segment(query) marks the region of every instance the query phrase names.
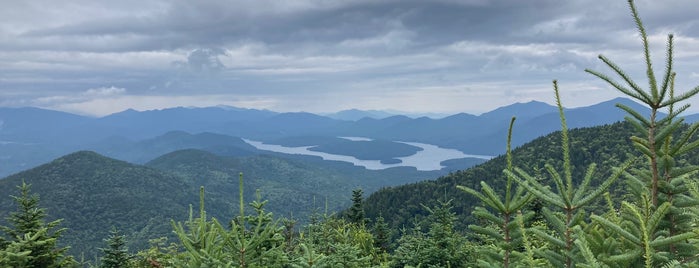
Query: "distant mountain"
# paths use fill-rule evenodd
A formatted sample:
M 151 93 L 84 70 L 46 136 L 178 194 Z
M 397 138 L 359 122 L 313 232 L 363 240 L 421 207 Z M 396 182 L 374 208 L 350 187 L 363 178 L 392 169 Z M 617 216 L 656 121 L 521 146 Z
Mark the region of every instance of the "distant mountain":
M 501 120 L 504 118 L 511 118 L 512 116 L 516 116 L 522 118 L 529 118 L 539 116 L 543 114 L 551 113 L 557 111 L 557 107 L 543 102 L 533 101 L 525 103 L 517 103 L 510 105 L 498 108 L 489 112 L 483 113 L 479 117 L 492 120 Z
M 307 164 L 302 161 L 289 160 L 269 155 L 260 155 L 244 157 L 221 157 L 205 151 L 191 149 L 178 151 L 164 155 L 147 163 L 146 166 L 183 177 L 195 185 L 203 185 L 211 191 L 209 198 L 217 200 L 233 201 L 232 197 L 237 196 L 239 173 L 243 173 L 245 178 L 246 200 L 252 201 L 255 197 L 255 192 L 258 188 L 263 199 L 271 201 L 268 209 L 276 215 L 291 217 L 289 212 L 293 211 L 296 218 L 305 221 L 314 207 L 314 199 L 324 203 L 327 199 L 329 209 L 336 210 L 344 207 L 349 203 L 351 191 L 357 186 L 357 181 L 335 170 Z M 221 208 L 232 212 L 234 202 L 229 207 Z M 321 207 L 321 203 L 316 203 L 315 207 Z
M 58 134 L 70 129 L 75 128 L 92 121 L 94 118 L 85 117 L 63 112 L 29 107 L 22 108 L 0 108 L 0 141 L 5 142 L 30 143 L 43 143 L 51 141 L 56 138 L 58 138 Z
M 126 137 L 140 139 L 153 137 L 162 134 L 166 132 L 178 130 L 192 133 L 203 132 L 222 132 L 225 126 L 232 124 L 248 122 L 256 122 L 267 119 L 276 115 L 277 113 L 265 110 L 245 109 L 226 107 L 188 108 L 178 107 L 166 109 L 139 112 L 132 110 L 128 110 L 98 119 L 92 127 L 110 129 L 112 134 L 118 133 Z
M 183 149 L 201 149 L 217 153 L 221 155 L 236 156 L 246 156 L 258 153 L 258 150 L 241 139 L 236 137 L 212 133 L 206 133 L 192 134 L 182 131 L 171 131 L 162 135 L 152 138 L 136 142 L 134 142 L 124 138 L 116 137 L 109 138 L 87 147 L 89 149 L 105 155 L 111 157 L 135 163 L 144 163 L 164 154 Z
M 478 116 L 462 113 L 436 119 L 428 117 L 411 118 L 403 115 L 392 116 L 380 119 L 364 117 L 355 121 L 341 120 L 309 113 L 277 113 L 264 110 L 244 109 L 232 107 L 180 108 L 145 111 L 128 110 L 100 118 L 91 118 L 34 108 L 0 109 L 0 160 L 4 161 L 0 168 L 0 176 L 31 167 L 67 153 L 78 150 L 94 150 L 124 160 L 141 163 L 161 154 L 181 149 L 194 148 L 230 155 L 243 155 L 247 149 L 217 143 L 207 147 L 207 137 L 191 137 L 202 141 L 159 141 L 167 132 L 180 131 L 191 133 L 211 133 L 271 143 L 281 140 L 303 140 L 307 146 L 318 145 L 322 141 L 341 136 L 353 136 L 392 141 L 421 142 L 459 150 L 467 154 L 494 155 L 502 154 L 509 121 L 512 116 L 517 116 L 516 126 L 519 131 L 513 138 L 513 145 L 518 146 L 560 128 L 556 108 L 545 103 L 532 101 L 527 103 L 518 103 L 502 107 Z M 631 100 L 619 98 L 590 106 L 566 110 L 570 127 L 589 127 L 623 120 L 624 113 L 613 105 L 618 102 L 643 109 Z M 364 111 L 355 110 L 346 113 L 356 115 Z M 697 116 L 689 116 L 687 120 L 699 120 Z M 306 137 L 318 137 L 317 143 Z
M 338 112 L 330 114 L 324 115 L 327 117 L 340 120 L 352 121 L 356 121 L 365 118 L 382 119 L 396 115 L 391 113 L 383 111 L 373 110 L 365 110 L 351 109 L 349 110 L 345 110 Z

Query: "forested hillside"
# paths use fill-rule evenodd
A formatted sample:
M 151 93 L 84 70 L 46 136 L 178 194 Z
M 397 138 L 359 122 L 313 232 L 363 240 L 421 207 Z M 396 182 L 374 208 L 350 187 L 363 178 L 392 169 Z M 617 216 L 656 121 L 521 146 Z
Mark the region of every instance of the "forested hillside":
M 143 165 L 137 165 L 113 159 L 88 151 L 72 153 L 40 166 L 0 180 L 0 215 L 0 224 L 15 206 L 10 196 L 17 195 L 17 186 L 24 182 L 32 185 L 32 191 L 39 195 L 50 219 L 64 219 L 63 225 L 69 227 L 61 242 L 72 246 L 70 253 L 77 256 L 83 254 L 89 258 L 95 257 L 103 240 L 109 233 L 112 226 L 129 235 L 129 246 L 135 249 L 147 248 L 148 240 L 163 237 L 173 238 L 170 223 L 170 219 L 181 220 L 186 218 L 189 206 L 198 204 L 197 192 L 200 186 L 204 186 L 207 196 L 207 210 L 210 216 L 225 219 L 233 217 L 239 190 L 238 178 L 242 172 L 247 180 L 244 186 L 245 200 L 254 200 L 258 189 L 262 198 L 269 201 L 268 210 L 277 216 L 296 220 L 301 224 L 309 222 L 311 212 L 320 210 L 337 211 L 349 206 L 352 190 L 360 188 L 369 193 L 387 185 L 419 180 L 415 177 L 401 175 L 428 176 L 429 172 L 402 172 L 399 168 L 380 171 L 370 171 L 347 164 L 317 165 L 318 159 L 303 159 L 291 160 L 270 155 L 255 155 L 236 157 L 216 155 L 202 150 L 188 149 L 165 154 Z M 184 133 L 170 133 L 175 141 L 185 141 L 194 136 Z M 211 137 L 221 137 L 216 135 L 206 134 Z
M 394 230 L 411 226 L 415 218 L 422 219 L 430 213 L 422 205 L 430 206 L 436 204 L 438 200 L 448 200 L 453 199 L 452 204 L 458 218 L 456 223 L 460 230 L 465 230 L 466 225 L 476 223 L 471 214 L 473 207 L 479 204 L 480 200 L 457 189 L 457 184 L 480 190 L 480 182 L 485 181 L 497 191 L 502 193 L 505 189 L 506 177 L 503 171 L 506 167 L 506 160 L 504 154 L 482 164 L 465 170 L 454 172 L 438 179 L 382 189 L 367 197 L 365 207 L 367 216 L 372 219 L 381 215 Z M 627 159 L 629 154 L 633 153 L 633 148 L 629 137 L 633 134 L 633 129 L 628 123 L 621 122 L 603 126 L 571 130 L 571 155 L 574 178 L 580 178 L 584 175 L 589 164 L 596 163 L 599 168 L 598 177 L 603 178 L 611 172 L 610 168 L 618 165 Z M 550 164 L 559 169 L 563 166 L 561 151 L 560 131 L 536 139 L 512 151 L 513 164 L 541 173 L 545 173 L 545 165 Z M 619 190 L 624 183 L 619 181 L 611 190 Z M 514 128 L 513 136 L 518 132 Z
M 48 219 L 63 219 L 62 226 L 68 227 L 61 242 L 72 246 L 70 253 L 78 256 L 82 253 L 91 258 L 96 253 L 96 249 L 108 235 L 110 228 L 115 227 L 130 235 L 133 249 L 146 247 L 148 239 L 171 235 L 169 223 L 170 219 L 184 220 L 189 205 L 197 202 L 196 192 L 198 188 L 179 177 L 161 172 L 157 170 L 104 157 L 92 152 L 83 151 L 64 156 L 44 165 L 0 180 L 0 207 L 2 222 L 15 207 L 13 200 L 8 197 L 18 195 L 17 186 L 24 182 L 32 185 L 32 192 L 40 194 L 42 207 L 48 209 Z

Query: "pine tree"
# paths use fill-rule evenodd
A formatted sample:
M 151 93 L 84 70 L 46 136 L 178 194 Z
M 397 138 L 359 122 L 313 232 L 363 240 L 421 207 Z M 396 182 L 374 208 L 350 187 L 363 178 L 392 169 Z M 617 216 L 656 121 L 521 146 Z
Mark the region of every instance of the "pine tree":
M 10 226 L 0 226 L 0 228 L 8 237 L 10 243 L 7 247 L 13 250 L 13 254 L 22 254 L 25 252 L 30 252 L 25 256 L 28 258 L 27 267 L 64 267 L 75 263 L 72 257 L 64 255 L 68 248 L 57 246 L 57 240 L 66 229 L 64 228 L 56 229 L 62 220 L 57 220 L 47 223 L 43 222 L 46 216 L 46 209 L 39 207 L 39 199 L 38 195 L 29 193 L 32 186 L 23 182 L 18 188 L 20 192 L 20 196 L 12 196 L 17 206 L 17 210 L 11 213 L 7 219 Z
M 104 255 L 101 260 L 101 264 L 100 267 L 107 268 L 120 268 L 129 267 L 129 262 L 131 258 L 126 245 L 126 238 L 122 233 L 121 235 L 115 226 L 110 232 L 109 237 L 105 241 L 108 247 L 100 249 Z

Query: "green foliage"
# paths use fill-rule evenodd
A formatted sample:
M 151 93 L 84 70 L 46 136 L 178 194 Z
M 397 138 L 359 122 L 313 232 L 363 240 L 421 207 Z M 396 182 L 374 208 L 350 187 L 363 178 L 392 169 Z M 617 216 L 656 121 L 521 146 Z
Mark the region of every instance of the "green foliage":
M 618 106 L 629 114 L 626 119 L 639 133 L 631 137 L 634 146 L 647 160 L 646 169 L 634 169 L 626 173 L 633 202 L 622 202 L 622 222 L 613 222 L 597 215 L 593 219 L 630 243 L 628 251 L 620 255 L 624 261 L 632 260 L 640 266 L 651 267 L 676 261 L 683 263 L 695 259 L 699 246 L 694 240 L 698 235 L 696 228 L 698 214 L 691 208 L 699 205 L 699 199 L 691 195 L 689 190 L 699 166 L 690 164 L 686 160 L 687 154 L 699 147 L 699 141 L 692 141 L 699 127 L 697 122 L 682 131 L 684 119 L 678 116 L 689 107 L 688 103 L 675 108 L 681 102 L 699 94 L 698 86 L 678 96 L 674 94 L 675 74 L 673 70 L 673 35 L 668 36 L 666 65 L 661 83 L 657 81 L 655 72 L 652 66 L 646 32 L 633 1 L 629 0 L 629 6 L 642 41 L 646 68 L 646 74 L 649 84 L 647 89 L 642 88 L 611 60 L 601 55 L 598 57 L 624 81 L 625 85 L 599 72 L 590 70 L 586 71 L 602 79 L 619 91 L 647 105 L 651 110 L 648 118 L 623 105 Z M 661 116 L 661 109 L 667 109 L 667 115 Z
M 64 267 L 76 263 L 71 256 L 66 256 L 67 247 L 58 247 L 57 241 L 66 229 L 57 227 L 62 221 L 58 220 L 47 223 L 43 222 L 46 216 L 46 209 L 40 207 L 38 195 L 29 193 L 32 186 L 23 182 L 18 188 L 20 193 L 20 196 L 12 196 L 17 206 L 16 211 L 11 213 L 7 219 L 11 226 L 0 226 L 0 230 L 7 236 L 10 242 L 2 247 L 2 258 L 0 263 L 10 266 L 25 267 Z
M 462 186 L 457 186 L 457 188 L 478 198 L 479 200 L 489 208 L 476 207 L 472 213 L 483 222 L 485 226 L 471 225 L 469 227 L 473 232 L 484 237 L 489 242 L 478 248 L 484 257 L 478 260 L 479 266 L 486 267 L 510 267 L 510 263 L 514 261 L 512 257 L 523 257 L 513 250 L 520 246 L 522 241 L 521 232 L 521 227 L 515 220 L 516 215 L 532 200 L 532 193 L 525 193 L 523 187 L 518 187 L 513 190 L 513 181 L 512 177 L 508 177 L 506 184 L 504 197 L 499 196 L 486 182 L 481 181 L 481 190 L 480 192 L 468 187 Z M 507 171 L 512 172 L 512 164 L 511 145 L 512 131 L 515 120 L 514 116 L 510 122 L 508 135 L 506 155 L 507 163 Z M 530 218 L 534 213 L 529 213 L 526 217 Z M 492 248 L 493 242 L 497 249 Z M 516 256 L 511 256 L 514 252 Z M 496 254 L 492 254 L 495 250 Z
M 388 225 L 382 216 L 378 216 L 373 226 L 372 233 L 374 236 L 374 245 L 380 252 L 387 253 L 389 249 L 390 245 L 391 230 L 390 230 Z
M 557 81 L 553 81 L 555 95 L 561 121 L 561 140 L 564 165 L 563 176 L 551 165 L 546 165 L 549 177 L 553 182 L 554 188 L 541 182 L 536 178 L 520 168 L 505 171 L 507 175 L 517 181 L 523 188 L 558 211 L 554 211 L 544 208 L 543 213 L 548 223 L 554 230 L 556 235 L 550 235 L 535 229 L 531 230 L 554 247 L 539 253 L 555 266 L 572 267 L 583 258 L 578 251 L 575 244 L 577 239 L 574 229 L 584 226 L 583 219 L 586 217 L 584 207 L 604 193 L 617 180 L 630 164 L 626 164 L 620 168 L 615 168 L 615 172 L 594 189 L 589 188 L 597 165 L 590 165 L 584 177 L 578 185 L 574 184 L 570 155 L 570 144 L 567 125 L 560 100 Z
M 352 205 L 349 209 L 347 213 L 347 217 L 350 222 L 359 225 L 364 225 L 366 221 L 365 214 L 363 206 L 363 193 L 362 189 L 355 189 L 352 193 Z
M 108 158 L 92 152 L 80 151 L 56 159 L 48 163 L 0 180 L 0 200 L 0 225 L 8 225 L 4 220 L 14 205 L 9 195 L 14 195 L 15 186 L 21 184 L 22 180 L 33 185 L 32 191 L 41 195 L 42 202 L 50 213 L 46 222 L 61 218 L 63 226 L 71 226 L 62 235 L 58 242 L 60 246 L 71 245 L 68 254 L 95 261 L 101 256 L 100 247 L 104 247 L 103 240 L 109 236 L 109 227 L 114 226 L 130 238 L 126 246 L 135 251 L 149 248 L 149 240 L 166 236 L 171 242 L 176 240 L 169 220 L 185 221 L 189 204 L 197 204 L 197 191 L 202 184 L 207 190 L 207 213 L 219 219 L 231 219 L 237 215 L 237 200 L 230 198 L 230 194 L 238 192 L 238 173 L 246 172 L 249 179 L 246 185 L 245 200 L 255 200 L 255 189 L 260 189 L 264 199 L 270 201 L 264 208 L 277 216 L 296 217 L 300 226 L 305 224 L 312 210 L 314 197 L 328 199 L 328 210 L 336 211 L 349 206 L 352 189 L 361 186 L 365 194 L 376 190 L 383 185 L 401 183 L 434 176 L 435 172 L 420 172 L 406 168 L 377 171 L 320 160 L 292 160 L 266 155 L 243 157 L 224 157 L 197 150 L 183 150 L 166 155 L 143 166 Z
M 398 230 L 405 226 L 409 226 L 414 218 L 425 219 L 429 213 L 419 204 L 427 204 L 446 195 L 456 197 L 452 203 L 457 219 L 455 224 L 458 230 L 466 230 L 469 225 L 484 225 L 472 212 L 476 204 L 482 204 L 481 200 L 471 194 L 465 194 L 455 186 L 459 185 L 481 191 L 480 181 L 484 181 L 500 196 L 504 196 L 508 178 L 503 171 L 507 166 L 506 155 L 495 158 L 485 163 L 466 170 L 456 172 L 437 179 L 382 189 L 368 196 L 363 203 L 367 218 L 372 219 L 382 215 L 391 229 Z M 589 128 L 572 129 L 569 134 L 572 147 L 570 148 L 573 179 L 576 184 L 584 176 L 589 166 L 594 163 L 598 168 L 596 174 L 600 177 L 609 177 L 613 171 L 611 167 L 620 165 L 628 160 L 629 154 L 634 151 L 628 138 L 634 131 L 628 123 L 620 122 L 613 124 Z M 551 165 L 558 170 L 562 169 L 563 163 L 560 151 L 561 147 L 560 131 L 539 138 L 512 150 L 512 162 L 521 167 L 529 167 L 532 176 L 539 178 L 546 172 L 545 165 Z M 534 199 L 526 209 L 537 213 L 534 217 L 542 217 L 541 208 L 537 209 L 535 204 L 541 204 L 540 199 Z M 614 198 L 620 198 L 625 189 L 613 185 L 609 190 L 615 193 Z M 397 231 L 392 238 L 394 242 L 399 235 Z M 589 188 L 597 187 L 594 179 Z
M 104 247 L 104 239 L 108 237 L 111 226 L 117 227 L 123 233 L 128 235 L 129 239 L 127 246 L 132 249 L 140 249 L 147 248 L 149 239 L 166 236 L 174 238 L 169 223 L 171 219 L 182 220 L 186 219 L 187 205 L 196 201 L 196 187 L 188 185 L 183 179 L 148 168 L 104 157 L 92 152 L 77 152 L 57 159 L 44 165 L 0 180 L 0 196 L 14 195 L 13 191 L 16 185 L 21 185 L 23 179 L 32 184 L 32 191 L 41 195 L 41 201 L 50 213 L 46 217 L 47 222 L 62 219 L 61 226 L 71 227 L 60 234 L 62 238 L 57 241 L 59 246 L 71 246 L 66 253 L 75 256 L 84 255 L 87 260 L 98 260 L 101 255 L 99 248 Z M 0 214 L 4 215 L 13 208 L 9 198 L 0 198 Z
M 121 234 L 114 226 L 110 232 L 110 235 L 105 241 L 107 245 L 107 248 L 100 248 L 104 255 L 101 259 L 101 263 L 100 267 L 107 268 L 116 268 L 129 267 L 130 263 L 131 256 L 126 245 L 126 237 L 122 234 Z
M 259 190 L 255 200 L 246 206 L 242 174 L 228 165 L 236 161 L 253 166 L 262 174 L 269 174 L 263 167 L 273 166 L 291 174 L 287 181 L 254 185 L 278 189 L 308 186 L 293 179 L 310 173 L 297 172 L 294 163 L 274 159 L 267 163 L 264 157 L 230 160 L 190 151 L 177 155 L 187 161 L 162 158 L 150 164 L 159 167 L 177 164 L 179 176 L 153 175 L 153 170 L 105 160 L 90 153 L 78 153 L 37 171 L 36 179 L 60 192 L 69 191 L 59 182 L 66 165 L 79 167 L 72 175 L 82 178 L 89 189 L 99 192 L 99 185 L 122 189 L 123 196 L 153 201 L 167 196 L 182 197 L 178 192 L 196 183 L 217 187 L 218 193 L 207 196 L 215 208 L 232 205 L 228 193 L 239 190 L 239 212 L 228 221 L 220 221 L 206 213 L 204 187 L 200 188 L 199 213 L 196 217 L 191 205 L 188 221 L 170 220 L 178 243 L 168 243 L 167 237 L 151 240 L 151 247 L 131 257 L 124 236 L 113 229 L 103 250 L 102 267 L 516 267 L 699 267 L 699 184 L 696 180 L 699 142 L 695 137 L 699 124 L 686 125 L 679 115 L 690 106 L 679 103 L 699 93 L 699 86 L 675 97 L 673 63 L 673 36 L 668 37 L 666 67 L 662 79 L 658 81 L 652 68 L 646 33 L 633 2 L 628 1 L 642 40 L 649 88 L 643 89 L 620 68 L 604 56 L 599 58 L 618 75 L 624 84 L 598 72 L 587 70 L 620 91 L 646 104 L 650 108 L 648 117 L 624 105 L 618 105 L 629 114 L 626 123 L 569 131 L 560 101 L 557 82 L 553 82 L 561 123 L 561 131 L 538 139 L 518 149 L 510 150 L 514 117 L 510 123 L 506 155 L 471 169 L 454 173 L 436 180 L 383 190 L 364 200 L 361 188 L 352 192 L 352 206 L 341 217 L 328 213 L 328 198 L 324 214 L 312 213 L 308 224 L 296 230 L 296 219 L 277 219 L 267 209 Z M 58 242 L 65 229 L 56 229 L 61 220 L 44 223 L 46 210 L 38 206 L 38 196 L 30 194 L 30 185 L 23 183 L 19 187 L 21 195 L 12 197 L 19 208 L 6 219 L 11 227 L 0 227 L 6 236 L 0 238 L 0 267 L 61 267 L 77 265 Z M 393 252 L 390 227 L 405 226 L 409 219 L 415 223 L 410 231 L 403 230 Z M 155 192 L 143 191 L 133 193 L 118 186 L 129 183 L 158 188 Z M 134 174 L 146 176 L 124 180 L 108 171 L 124 169 L 138 170 Z M 161 219 L 148 221 L 141 234 L 155 234 Z M 179 206 L 185 198 L 168 200 L 168 206 L 148 209 L 160 211 Z M 468 193 L 455 200 L 438 199 L 458 192 Z M 627 187 L 614 187 L 619 177 L 627 178 Z M 466 236 L 461 232 L 468 223 L 471 233 Z M 433 207 L 421 205 L 436 199 L 438 203 Z M 208 172 L 209 177 L 197 178 L 198 172 Z M 368 229 L 368 218 L 374 219 L 373 228 Z M 233 174 L 238 174 L 239 182 L 236 189 Z M 88 179 L 103 179 L 97 185 Z M 248 205 L 254 211 L 245 213 Z M 202 157 L 205 161 L 189 161 Z M 631 154 L 633 148 L 640 157 Z M 113 202 L 124 199 L 108 198 Z
M 183 246 L 185 251 L 176 261 L 176 266 L 199 267 L 261 267 L 280 266 L 287 261 L 282 249 L 283 245 L 282 228 L 278 225 L 278 221 L 273 221 L 272 215 L 264 210 L 265 202 L 259 200 L 253 201 L 250 205 L 255 210 L 255 214 L 247 216 L 244 213 L 244 205 L 241 203 L 240 215 L 229 223 L 229 228 L 225 228 L 216 218 L 208 220 L 204 206 L 204 191 L 203 186 L 200 191 L 200 204 L 199 217 L 195 219 L 190 211 L 190 218 L 185 224 L 173 222 L 173 227 Z M 242 185 L 242 173 L 239 181 Z M 242 189 L 241 191 L 241 201 L 242 203 Z
M 464 249 L 467 243 L 465 237 L 454 230 L 455 215 L 452 211 L 451 200 L 449 201 L 439 201 L 438 205 L 433 208 L 425 207 L 431 213 L 428 219 L 429 227 L 428 232 L 423 232 L 418 224 L 409 232 L 404 232 L 403 236 L 398 240 L 398 247 L 392 256 L 391 267 L 467 267 L 474 262 L 468 251 Z

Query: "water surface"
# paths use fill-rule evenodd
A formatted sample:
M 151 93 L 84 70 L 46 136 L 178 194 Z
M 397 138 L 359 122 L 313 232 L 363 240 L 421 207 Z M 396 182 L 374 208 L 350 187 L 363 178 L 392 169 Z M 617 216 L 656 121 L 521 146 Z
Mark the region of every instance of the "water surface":
M 423 149 L 412 155 L 404 157 L 396 157 L 403 162 L 395 164 L 385 164 L 380 162 L 380 160 L 364 160 L 358 159 L 352 156 L 332 154 L 308 150 L 315 146 L 289 147 L 272 144 L 266 144 L 262 142 L 244 139 L 244 141 L 260 150 L 272 151 L 281 153 L 317 156 L 325 160 L 340 161 L 348 162 L 358 166 L 362 166 L 371 170 L 378 170 L 403 166 L 414 167 L 422 171 L 428 171 L 439 170 L 445 167 L 440 162 L 453 159 L 468 158 L 491 159 L 491 156 L 466 154 L 458 150 L 439 147 L 431 144 L 412 142 L 407 142 L 395 141 L 402 143 L 422 148 Z M 339 137 L 354 141 L 370 141 L 371 139 L 360 137 Z

